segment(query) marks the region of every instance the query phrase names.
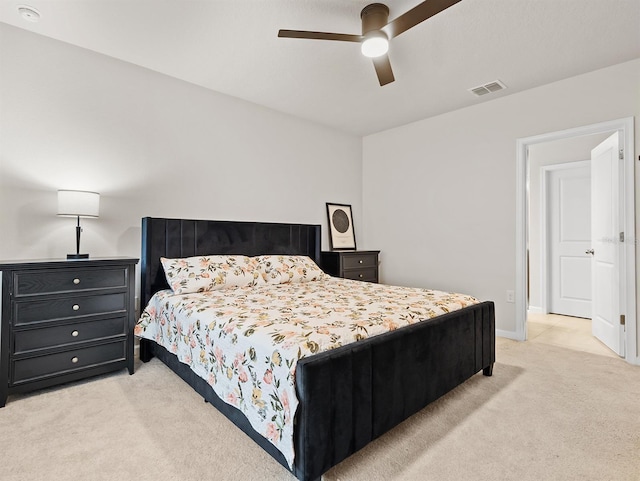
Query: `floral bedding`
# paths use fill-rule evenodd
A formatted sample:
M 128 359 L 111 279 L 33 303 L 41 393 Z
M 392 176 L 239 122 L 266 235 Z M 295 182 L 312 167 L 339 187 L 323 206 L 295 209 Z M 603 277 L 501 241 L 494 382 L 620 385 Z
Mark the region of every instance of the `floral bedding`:
M 219 397 L 244 413 L 255 430 L 263 435 L 281 451 L 292 468 L 294 459 L 293 430 L 297 404 L 294 375 L 298 359 L 354 342 L 478 303 L 478 299 L 465 295 L 430 290 L 374 284 L 325 276 L 311 282 L 272 284 L 215 290 L 200 293 L 176 294 L 169 290 L 160 291 L 153 296 L 134 329 L 136 335 L 156 342 L 164 347 L 210 384 Z

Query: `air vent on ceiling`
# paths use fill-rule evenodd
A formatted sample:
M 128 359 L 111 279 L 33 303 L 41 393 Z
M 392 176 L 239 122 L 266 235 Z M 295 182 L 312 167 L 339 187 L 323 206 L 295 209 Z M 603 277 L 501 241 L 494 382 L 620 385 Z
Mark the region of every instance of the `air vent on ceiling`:
M 506 87 L 499 79 L 494 81 L 490 82 L 483 85 L 468 89 L 469 91 L 477 96 L 480 96 L 498 91 L 505 89 Z

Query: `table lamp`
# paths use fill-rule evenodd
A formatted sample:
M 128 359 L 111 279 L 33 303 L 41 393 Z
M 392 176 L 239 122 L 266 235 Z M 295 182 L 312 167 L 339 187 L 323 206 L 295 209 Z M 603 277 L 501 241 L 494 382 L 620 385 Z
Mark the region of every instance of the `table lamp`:
M 80 217 L 90 217 L 97 218 L 99 215 L 99 201 L 100 197 L 99 193 L 83 191 L 67 190 L 58 190 L 58 210 L 57 215 L 62 216 L 66 216 L 77 217 L 76 236 L 76 254 L 67 254 L 67 259 L 81 259 L 88 258 L 90 254 L 80 254 L 80 240 L 82 229 L 80 225 Z

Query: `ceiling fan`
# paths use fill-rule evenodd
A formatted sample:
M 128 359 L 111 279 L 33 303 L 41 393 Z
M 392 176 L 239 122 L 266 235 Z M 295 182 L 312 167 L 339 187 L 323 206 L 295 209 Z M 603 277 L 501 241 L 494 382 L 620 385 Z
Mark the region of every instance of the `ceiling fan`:
M 389 40 L 399 35 L 422 22 L 457 3 L 462 0 L 426 0 L 403 14 L 394 20 L 388 22 L 389 9 L 385 4 L 375 3 L 365 6 L 361 12 L 362 28 L 362 35 L 320 32 L 293 30 L 279 30 L 278 37 L 342 41 L 361 43 L 361 51 L 364 56 L 371 57 L 381 86 L 395 81 L 388 54 Z

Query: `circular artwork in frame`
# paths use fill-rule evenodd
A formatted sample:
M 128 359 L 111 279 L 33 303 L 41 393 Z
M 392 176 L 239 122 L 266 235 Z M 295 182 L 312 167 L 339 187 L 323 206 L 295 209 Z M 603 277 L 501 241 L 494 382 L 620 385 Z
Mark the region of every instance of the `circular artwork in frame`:
M 329 239 L 332 250 L 355 250 L 356 246 L 352 214 L 351 205 L 343 204 L 327 203 L 327 211 L 329 227 Z
M 333 225 L 337 231 L 341 234 L 346 233 L 349 229 L 351 225 L 349 218 L 346 212 L 342 209 L 338 208 L 334 212 L 332 216 L 332 221 Z

